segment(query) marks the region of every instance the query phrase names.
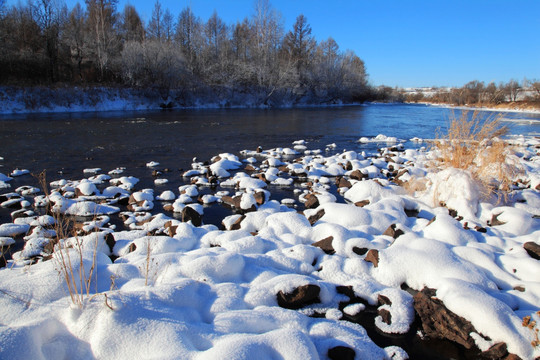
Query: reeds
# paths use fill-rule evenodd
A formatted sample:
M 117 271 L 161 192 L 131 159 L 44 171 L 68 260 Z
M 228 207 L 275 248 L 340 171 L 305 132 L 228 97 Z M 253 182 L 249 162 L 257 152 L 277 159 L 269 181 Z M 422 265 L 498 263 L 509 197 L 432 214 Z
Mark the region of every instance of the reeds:
M 470 172 L 474 179 L 478 181 L 481 186 L 483 198 L 488 198 L 495 195 L 498 201 L 507 200 L 514 179 L 522 172 L 515 158 L 512 146 L 501 138 L 509 129 L 501 124 L 501 116 L 482 118 L 479 112 L 473 112 L 471 116 L 466 110 L 457 118 L 454 113 L 450 120 L 447 133 L 442 136 L 438 136 L 435 145 L 435 150 L 439 153 L 434 165 L 439 168 L 453 168 L 462 169 Z

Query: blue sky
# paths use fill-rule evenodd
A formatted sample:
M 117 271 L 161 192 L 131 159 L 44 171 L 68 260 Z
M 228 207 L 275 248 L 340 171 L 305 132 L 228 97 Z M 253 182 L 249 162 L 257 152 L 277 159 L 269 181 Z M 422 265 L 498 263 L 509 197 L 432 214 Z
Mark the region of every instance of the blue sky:
M 281 13 L 286 31 L 290 29 L 299 13 L 306 16 L 318 42 L 333 36 L 342 50 L 351 49 L 365 61 L 371 84 L 407 87 L 412 86 L 460 86 L 471 80 L 505 82 L 511 79 L 521 80 L 525 77 L 540 80 L 540 0 L 433 0 L 429 1 L 387 0 L 270 0 L 271 5 Z M 216 10 L 219 16 L 228 24 L 233 24 L 253 14 L 255 0 L 161 0 L 162 6 L 170 9 L 175 18 L 183 8 L 190 4 L 195 14 L 205 20 Z M 128 2 L 136 7 L 141 17 L 147 21 L 151 15 L 155 0 L 119 0 L 118 9 L 122 9 Z M 72 6 L 76 0 L 68 0 L 68 6 Z

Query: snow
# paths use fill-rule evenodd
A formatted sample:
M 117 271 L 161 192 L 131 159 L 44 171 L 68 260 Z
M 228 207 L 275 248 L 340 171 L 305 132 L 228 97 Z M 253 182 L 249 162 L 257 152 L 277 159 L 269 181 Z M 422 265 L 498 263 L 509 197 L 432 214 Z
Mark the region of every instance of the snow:
M 7 267 L 0 269 L 0 312 L 0 358 L 115 358 L 249 359 L 255 354 L 262 359 L 308 359 L 327 358 L 328 350 L 336 346 L 350 346 L 361 359 L 407 359 L 406 351 L 396 346 L 378 347 L 368 336 L 363 326 L 342 319 L 384 310 L 391 314 L 390 325 L 374 314 L 374 325 L 385 334 L 404 334 L 410 331 L 415 315 L 412 295 L 402 289 L 403 283 L 417 292 L 427 286 L 436 290 L 436 295 L 451 311 L 471 322 L 479 334 L 471 334 L 481 351 L 498 342 L 506 342 L 509 351 L 525 359 L 540 357 L 540 348 L 533 348 L 534 333 L 522 325 L 522 318 L 540 311 L 540 262 L 529 255 L 522 245 L 527 242 L 537 242 L 540 236 L 539 189 L 517 185 L 506 203 L 495 203 L 481 196 L 477 182 L 466 170 L 427 168 L 427 160 L 435 157 L 429 149 L 408 149 L 398 152 L 384 147 L 377 156 L 349 150 L 332 155 L 330 143 L 324 156 L 314 150 L 293 163 L 288 156 L 307 151 L 307 142 L 299 140 L 288 147 L 269 149 L 259 154 L 265 159 L 260 171 L 272 185 L 241 171 L 242 160 L 234 154 L 220 153 L 209 165 L 193 162 L 194 176 L 211 173 L 219 177 L 228 174 L 215 189 L 191 184 L 179 187 L 177 192 L 149 188 L 133 192 L 138 179 L 130 176 L 56 181 L 50 196 L 39 195 L 31 188 L 23 188 L 9 196 L 41 206 L 50 203 L 53 213 L 93 217 L 79 226 L 90 234 L 62 238 L 51 260 L 46 250 L 54 234 L 55 217 L 47 215 L 35 215 L 0 224 L 0 247 L 25 241 L 23 249 L 16 252 Z M 189 206 L 203 216 L 228 193 L 221 186 L 230 186 L 231 196 L 240 196 L 240 208 L 229 211 L 222 219 L 224 231 L 213 225 L 194 226 L 192 222 L 182 222 L 180 216 L 154 207 L 153 201 L 168 201 L 176 214 Z M 305 284 L 319 287 L 319 301 L 296 310 L 279 307 L 278 293 L 288 293 Z M 410 192 L 390 181 L 383 172 L 389 169 L 385 156 L 393 160 L 395 169 L 408 169 L 411 178 L 423 177 L 425 186 Z M 88 277 L 89 290 L 81 289 L 81 304 L 72 301 L 67 284 L 59 274 L 67 255 L 72 263 L 74 278 Z M 540 165 L 528 145 L 521 145 L 523 155 L 518 158 L 526 171 L 523 178 L 535 183 Z M 347 297 L 337 292 L 337 286 L 348 286 L 361 301 L 338 307 Z M 336 194 L 335 175 L 345 176 L 353 185 L 340 196 Z M 351 173 L 343 168 L 347 163 L 371 176 L 361 181 L 348 178 Z M 335 254 L 329 254 L 311 244 L 330 237 Z M 130 197 L 131 210 L 106 202 L 117 196 Z M 294 188 L 285 198 L 271 199 L 276 186 Z M 315 195 L 320 203 L 316 209 L 302 209 L 309 193 Z M 380 135 L 366 142 L 390 143 L 390 147 L 401 140 Z M 366 261 L 364 250 L 377 249 L 378 265 Z M 110 221 L 121 215 L 126 230 L 116 231 Z M 266 203 L 258 205 L 254 194 L 264 190 Z M 392 226 L 404 233 L 394 237 L 385 232 Z M 244 151 L 249 163 L 255 163 L 255 151 Z M 282 173 L 275 167 L 285 165 L 291 172 Z M 378 303 L 379 296 L 387 298 L 391 303 Z M 362 208 L 353 203 L 369 200 Z M 239 230 L 230 230 L 240 219 Z M 298 205 L 302 213 L 288 207 Z

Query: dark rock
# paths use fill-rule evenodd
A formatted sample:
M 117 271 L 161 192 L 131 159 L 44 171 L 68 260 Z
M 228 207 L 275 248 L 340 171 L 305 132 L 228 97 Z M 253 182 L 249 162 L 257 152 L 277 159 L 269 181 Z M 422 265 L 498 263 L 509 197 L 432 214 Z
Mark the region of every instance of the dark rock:
M 498 213 L 500 214 L 493 214 L 491 220 L 488 224 L 490 226 L 496 226 L 503 225 L 507 222 L 503 222 L 498 219 L 498 215 L 499 216 L 503 213 Z
M 352 179 L 357 180 L 361 180 L 369 178 L 369 176 L 368 175 L 363 173 L 363 172 L 359 170 L 355 170 L 351 172 L 349 176 Z
M 354 360 L 355 358 L 356 353 L 355 353 L 354 349 L 348 347 L 342 346 L 337 346 L 328 350 L 328 358 L 332 360 Z
M 308 209 L 314 209 L 320 206 L 318 198 L 313 194 L 307 194 L 305 197 L 306 201 L 304 204 L 305 208 Z
M 487 229 L 483 227 L 477 226 L 476 225 L 474 229 L 478 232 L 485 233 L 487 233 Z
M 391 300 L 387 297 L 383 295 L 379 294 L 378 297 L 378 304 L 383 305 L 392 305 L 392 304 Z
M 162 172 L 157 170 L 153 170 L 152 172 L 152 176 L 154 177 L 158 177 L 162 175 Z
M 361 201 L 355 202 L 354 205 L 358 207 L 362 207 L 366 206 L 370 204 L 370 201 L 368 200 L 363 200 Z
M 540 260 L 540 245 L 539 245 L 534 242 L 527 242 L 525 243 L 524 243 L 523 247 L 527 252 L 529 255 L 531 257 L 537 260 Z
M 526 289 L 522 286 L 516 286 L 512 289 L 520 292 L 524 292 L 525 290 Z
M 320 287 L 316 285 L 310 284 L 297 287 L 292 293 L 285 294 L 280 290 L 277 295 L 278 306 L 289 309 L 299 309 L 305 306 L 316 303 L 320 303 L 319 295 L 320 291 Z
M 105 242 L 109 248 L 111 253 L 113 252 L 114 247 L 116 243 L 116 241 L 112 233 L 106 233 L 105 236 Z
M 322 209 L 318 211 L 317 212 L 317 213 L 309 217 L 308 220 L 309 222 L 312 226 L 325 215 L 325 211 L 326 210 Z
M 397 228 L 396 224 L 391 224 L 383 234 L 391 237 L 394 239 L 396 239 L 400 236 L 404 234 L 404 233 L 401 229 L 397 229 Z
M 410 209 L 406 209 L 404 210 L 407 216 L 408 217 L 412 217 L 417 218 L 419 214 L 419 211 L 415 209 L 409 210 Z
M 130 253 L 134 252 L 137 248 L 136 244 L 135 243 L 131 243 L 128 248 L 128 253 Z
M 369 249 L 367 248 L 360 248 L 355 246 L 355 247 L 352 248 L 352 251 L 357 254 L 363 256 L 361 255 L 365 255 Z
M 449 207 L 448 211 L 450 216 L 454 218 L 457 218 L 458 216 L 457 210 L 451 209 Z
M 321 248 L 325 253 L 330 255 L 335 254 L 335 250 L 332 245 L 333 238 L 334 237 L 330 236 L 326 238 L 311 244 L 313 245 L 313 246 Z
M 487 350 L 481 353 L 482 358 L 487 359 L 502 359 L 509 355 L 507 350 L 507 346 L 506 343 L 500 342 L 501 343 L 497 343 L 492 346 Z
M 191 207 L 189 206 L 185 206 L 181 213 L 182 218 L 182 222 L 186 222 L 191 221 L 194 226 L 201 226 L 202 224 L 202 216 L 195 210 Z
M 378 250 L 374 249 L 370 249 L 367 253 L 365 259 L 364 259 L 365 261 L 373 263 L 374 267 L 378 267 L 379 259 L 379 257 Z
M 256 150 L 257 153 L 262 153 L 263 150 L 261 146 L 258 146 Z
M 463 346 L 467 349 L 471 349 L 475 344 L 474 340 L 468 335 L 472 332 L 477 332 L 469 321 L 461 317 L 447 309 L 441 300 L 435 298 L 435 289 L 424 288 L 413 297 L 414 303 L 414 308 L 421 320 L 423 330 L 427 336 L 435 338 L 446 339 L 457 343 Z
M 387 324 L 390 325 L 391 325 L 391 313 L 386 309 L 379 309 L 378 312 L 378 316 L 379 314 L 382 318 L 382 321 Z

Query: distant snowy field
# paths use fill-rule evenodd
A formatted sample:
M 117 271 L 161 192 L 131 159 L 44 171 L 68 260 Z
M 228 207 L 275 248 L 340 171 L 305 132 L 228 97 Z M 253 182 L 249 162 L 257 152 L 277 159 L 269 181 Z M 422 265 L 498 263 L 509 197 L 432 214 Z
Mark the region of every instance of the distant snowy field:
M 9 188 L 12 176 L 28 176 L 20 170 L 0 175 L 0 188 L 4 189 L 1 206 L 18 208 L 11 223 L 0 224 L 0 243 L 5 247 L 24 236 L 25 245 L 0 272 L 0 359 L 128 359 L 145 358 L 176 359 L 327 359 L 343 348 L 354 350 L 355 359 L 407 359 L 406 351 L 395 346 L 380 348 L 369 338 L 363 327 L 349 320 L 371 305 L 379 310 L 374 324 L 384 333 L 402 334 L 408 332 L 415 316 L 413 293 L 427 287 L 436 291 L 436 296 L 450 311 L 470 321 L 476 331 L 465 335 L 481 352 L 502 341 L 510 352 L 526 360 L 540 356 L 540 347 L 530 345 L 535 339 L 534 327 L 522 326 L 525 316 L 540 322 L 540 263 L 523 245 L 540 244 L 540 140 L 515 136 L 512 141 L 521 147 L 513 158 L 524 169 L 505 205 L 482 199 L 470 173 L 455 169 L 436 171 L 426 165 L 439 155 L 427 149 L 407 149 L 395 138 L 382 135 L 358 141 L 387 144 L 376 157 L 348 150 L 328 157 L 324 149 L 311 149 L 303 139 L 283 148 L 218 155 L 208 164 L 196 162 L 183 175 L 193 183 L 170 192 L 136 188 L 138 180 L 120 169 L 109 172 L 88 168 L 88 178 L 55 181 L 48 197 L 34 187 Z M 77 216 L 79 236 L 64 236 L 51 255 L 56 230 L 55 217 L 33 213 L 48 206 L 53 213 Z M 224 230 L 204 223 L 204 204 L 219 202 L 235 207 L 237 213 L 223 219 Z M 68 258 L 77 289 L 70 290 L 81 295 L 80 306 L 73 303 L 62 270 Z M 295 186 L 296 198 L 276 202 L 269 190 L 274 186 Z M 218 183 L 230 189 L 199 197 L 199 189 Z M 118 231 L 109 219 L 120 216 L 128 230 Z M 299 214 L 291 205 L 304 202 L 306 210 Z M 399 186 L 395 183 L 412 183 L 423 178 L 422 186 Z M 151 216 L 149 210 L 163 208 L 159 215 Z M 329 190 L 337 185 L 339 197 Z M 148 171 L 159 164 L 147 163 Z

